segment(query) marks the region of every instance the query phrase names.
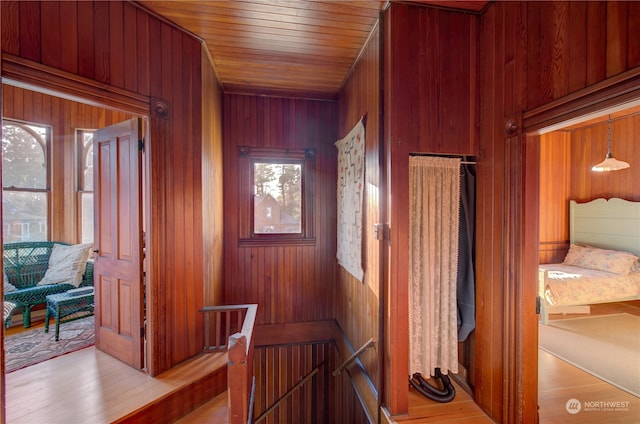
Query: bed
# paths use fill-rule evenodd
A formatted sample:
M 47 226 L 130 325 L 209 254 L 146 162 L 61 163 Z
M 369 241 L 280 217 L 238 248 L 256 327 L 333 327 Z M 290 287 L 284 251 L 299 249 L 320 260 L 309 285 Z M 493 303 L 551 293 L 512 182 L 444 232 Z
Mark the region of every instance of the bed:
M 621 199 L 597 199 L 583 204 L 570 200 L 570 248 L 563 262 L 559 264 L 545 264 L 539 266 L 539 288 L 541 320 L 547 325 L 549 313 L 567 311 L 574 307 L 574 311 L 588 313 L 588 305 L 640 299 L 640 202 L 632 202 Z

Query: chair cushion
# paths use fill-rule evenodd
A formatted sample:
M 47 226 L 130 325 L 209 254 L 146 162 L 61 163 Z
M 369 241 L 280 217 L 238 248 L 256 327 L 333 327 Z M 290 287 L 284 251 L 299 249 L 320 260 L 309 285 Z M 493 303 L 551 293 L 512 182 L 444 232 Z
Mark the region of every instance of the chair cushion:
M 49 266 L 43 278 L 38 284 L 38 286 L 53 284 L 70 284 L 77 288 L 80 285 L 84 271 L 92 249 L 92 244 L 64 245 L 58 244 L 54 244 L 49 260 Z

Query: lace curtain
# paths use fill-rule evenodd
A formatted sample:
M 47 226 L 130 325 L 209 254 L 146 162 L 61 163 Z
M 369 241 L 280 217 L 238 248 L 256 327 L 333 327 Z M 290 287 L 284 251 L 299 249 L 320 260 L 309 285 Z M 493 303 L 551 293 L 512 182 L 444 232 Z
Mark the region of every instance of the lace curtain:
M 456 285 L 457 276 L 460 187 L 460 158 L 453 158 L 411 156 L 409 162 L 410 191 L 410 209 L 409 332 L 409 375 L 419 372 L 425 376 L 434 375 L 434 368 L 440 368 L 443 374 L 458 373 Z

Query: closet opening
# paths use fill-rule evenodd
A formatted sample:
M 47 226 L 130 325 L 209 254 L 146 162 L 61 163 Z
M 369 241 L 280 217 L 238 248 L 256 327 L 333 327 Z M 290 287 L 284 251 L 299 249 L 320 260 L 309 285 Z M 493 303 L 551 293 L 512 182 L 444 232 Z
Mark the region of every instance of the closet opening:
M 450 402 L 455 396 L 455 389 L 450 381 L 451 377 L 469 394 L 473 393 L 471 354 L 474 348 L 475 336 L 475 194 L 476 163 L 473 157 L 411 153 L 409 159 L 409 224 L 411 229 L 409 240 L 409 382 L 418 392 L 437 402 Z

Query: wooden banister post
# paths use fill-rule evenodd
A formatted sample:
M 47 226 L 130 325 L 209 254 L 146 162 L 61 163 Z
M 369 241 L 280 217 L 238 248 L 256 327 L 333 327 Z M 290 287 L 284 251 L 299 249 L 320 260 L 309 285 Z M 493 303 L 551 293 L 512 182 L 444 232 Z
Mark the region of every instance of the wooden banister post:
M 228 358 L 227 375 L 229 423 L 234 424 L 245 424 L 253 422 L 253 398 L 254 378 L 253 374 L 254 330 L 258 306 L 254 304 L 241 305 L 206 306 L 200 309 L 206 320 L 210 320 L 210 314 L 215 313 L 215 334 L 210 335 L 211 327 L 205 320 L 205 351 L 220 351 L 226 348 Z M 227 344 L 223 346 L 221 341 L 224 337 L 222 330 L 224 326 L 227 335 L 231 331 L 238 331 L 228 337 Z M 234 313 L 237 318 L 235 324 L 238 328 L 233 328 L 232 322 Z M 211 335 L 215 340 L 215 346 L 210 346 Z
M 248 367 L 253 365 L 248 363 L 247 359 L 247 339 L 245 335 L 237 333 L 229 337 L 228 357 L 229 359 L 227 376 L 228 384 L 228 390 L 229 420 L 230 424 L 247 424 L 249 400 L 247 394 L 250 392 L 251 388 L 247 386 L 248 378 Z

